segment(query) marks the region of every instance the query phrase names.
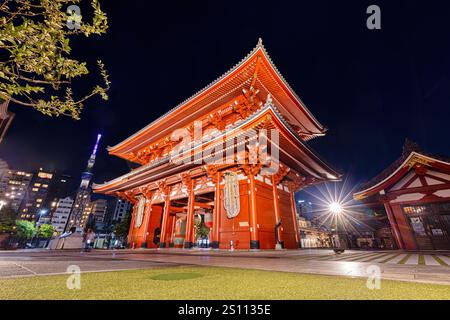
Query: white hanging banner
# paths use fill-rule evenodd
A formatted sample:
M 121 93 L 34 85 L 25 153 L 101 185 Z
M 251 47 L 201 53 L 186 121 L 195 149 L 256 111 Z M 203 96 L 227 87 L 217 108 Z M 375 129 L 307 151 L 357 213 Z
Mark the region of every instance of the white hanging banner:
M 226 172 L 224 175 L 225 188 L 224 189 L 224 207 L 227 213 L 227 217 L 230 219 L 235 217 L 239 214 L 240 210 L 240 205 L 239 184 L 238 175 L 233 172 Z
M 135 222 L 135 228 L 140 228 L 141 224 L 142 225 L 144 214 L 146 200 L 145 197 L 141 196 L 142 197 L 139 197 L 138 205 Z

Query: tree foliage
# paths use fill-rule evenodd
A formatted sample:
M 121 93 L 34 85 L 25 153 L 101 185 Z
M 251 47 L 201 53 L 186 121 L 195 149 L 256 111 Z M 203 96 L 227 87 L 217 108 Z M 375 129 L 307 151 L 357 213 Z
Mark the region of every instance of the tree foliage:
M 206 237 L 208 236 L 210 232 L 210 227 L 209 229 L 201 219 L 200 222 L 194 225 L 196 237 L 199 238 Z
M 33 222 L 25 220 L 18 220 L 16 221 L 17 233 L 18 237 L 22 238 L 23 239 L 28 239 L 32 238 L 36 230 L 35 224 Z
M 114 232 L 115 232 L 116 236 L 121 237 L 126 237 L 128 234 L 130 228 L 131 220 L 131 214 L 127 214 L 124 218 L 120 223 L 116 224 Z
M 98 0 L 84 0 L 83 3 L 90 2 L 93 12 L 92 23 L 86 23 L 81 16 L 67 11 L 68 6 L 80 4 L 82 0 L 2 0 L 0 6 L 0 101 L 9 101 L 26 107 L 33 108 L 48 116 L 68 116 L 74 119 L 79 119 L 85 101 L 94 96 L 99 95 L 106 100 L 110 84 L 107 73 L 102 62 L 99 59 L 98 64 L 104 84 L 95 86 L 89 93 L 78 99 L 74 97 L 71 80 L 87 75 L 89 71 L 85 62 L 79 61 L 71 56 L 72 48 L 69 40 L 75 36 L 84 36 L 101 35 L 107 32 L 108 22 L 106 14 L 102 11 Z M 68 22 L 81 19 L 81 23 L 70 29 Z
M 16 213 L 11 207 L 7 206 L 4 206 L 0 212 L 0 233 L 11 232 L 14 230 L 15 225 Z
M 38 232 L 38 237 L 47 239 L 51 238 L 54 232 L 55 232 L 55 228 L 52 225 L 48 224 L 44 224 L 40 226 Z

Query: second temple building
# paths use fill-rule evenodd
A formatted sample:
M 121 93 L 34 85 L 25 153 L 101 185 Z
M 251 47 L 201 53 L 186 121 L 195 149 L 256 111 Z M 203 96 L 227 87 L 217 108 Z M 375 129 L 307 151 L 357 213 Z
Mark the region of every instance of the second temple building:
M 341 175 L 324 162 L 320 157 L 307 146 L 306 141 L 325 135 L 326 129 L 311 113 L 278 71 L 260 40 L 258 44 L 247 57 L 218 79 L 200 91 L 122 142 L 108 149 L 108 153 L 141 165 L 130 172 L 103 184 L 93 185 L 96 192 L 120 197 L 134 203 L 128 241 L 132 248 L 179 248 L 208 247 L 226 249 L 253 249 L 298 248 L 300 243 L 297 222 L 294 193 L 307 185 L 339 180 Z

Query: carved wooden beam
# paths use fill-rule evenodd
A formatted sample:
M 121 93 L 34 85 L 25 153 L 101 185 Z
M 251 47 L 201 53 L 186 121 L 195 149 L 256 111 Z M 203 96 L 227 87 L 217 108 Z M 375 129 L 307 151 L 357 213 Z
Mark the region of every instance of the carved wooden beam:
M 182 183 L 187 189 L 189 191 L 191 191 L 191 189 L 193 186 L 193 180 L 191 174 L 189 172 L 185 172 L 185 173 L 180 174 L 180 176 Z
M 155 182 L 158 189 L 161 193 L 161 194 L 165 195 L 169 195 L 170 189 L 170 188 L 166 183 L 166 179 Z
M 215 183 L 217 182 L 218 172 L 218 166 L 214 165 L 205 165 L 204 168 L 209 178 Z
M 274 183 L 277 185 L 279 184 L 290 171 L 290 169 L 282 165 L 280 165 L 278 170 L 277 172 L 273 174 Z
M 249 176 L 251 175 L 256 176 L 260 171 L 263 166 L 262 163 L 252 164 L 245 163 L 240 166 L 243 170 L 246 175 Z

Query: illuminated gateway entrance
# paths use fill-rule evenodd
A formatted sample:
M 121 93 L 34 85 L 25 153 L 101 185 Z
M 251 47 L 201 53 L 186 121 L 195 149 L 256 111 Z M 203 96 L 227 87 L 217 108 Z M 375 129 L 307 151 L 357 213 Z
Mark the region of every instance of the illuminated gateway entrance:
M 124 141 L 108 149 L 108 153 L 142 165 L 127 174 L 100 185 L 94 185 L 95 192 L 118 196 L 134 204 L 128 240 L 131 247 L 163 248 L 174 247 L 185 248 L 200 247 L 250 249 L 299 248 L 299 238 L 294 199 L 294 192 L 308 185 L 340 179 L 340 175 L 327 165 L 306 145 L 306 141 L 325 135 L 326 130 L 314 117 L 277 70 L 260 41 L 249 55 L 224 75 L 164 115 Z M 226 161 L 220 161 L 221 149 L 227 156 Z

